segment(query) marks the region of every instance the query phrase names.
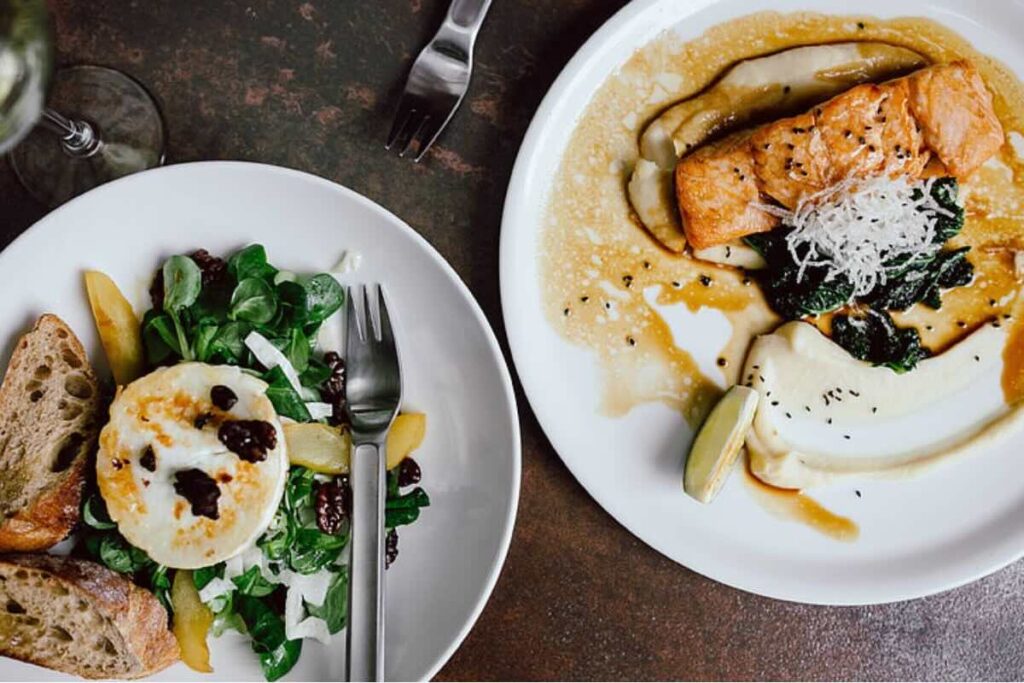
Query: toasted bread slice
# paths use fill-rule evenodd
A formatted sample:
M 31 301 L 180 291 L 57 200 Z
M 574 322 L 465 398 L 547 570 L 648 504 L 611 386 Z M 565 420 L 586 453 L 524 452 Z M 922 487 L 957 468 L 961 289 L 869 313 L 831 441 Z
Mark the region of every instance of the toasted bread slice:
M 0 389 L 0 552 L 43 550 L 64 539 L 77 522 L 88 457 L 93 450 L 102 417 L 102 401 L 97 380 L 79 340 L 60 318 L 46 313 L 39 319 L 33 329 L 18 341 Z
M 0 555 L 0 654 L 86 678 L 139 678 L 159 671 L 178 659 L 178 645 L 168 626 L 168 614 L 155 596 L 131 583 L 127 578 L 98 564 L 85 560 L 47 555 Z

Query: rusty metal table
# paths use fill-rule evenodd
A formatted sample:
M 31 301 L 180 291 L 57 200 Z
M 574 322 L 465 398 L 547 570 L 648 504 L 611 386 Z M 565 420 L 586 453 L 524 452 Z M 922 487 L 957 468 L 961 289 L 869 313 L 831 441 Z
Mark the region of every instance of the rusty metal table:
M 495 2 L 477 49 L 477 71 L 465 105 L 423 164 L 415 165 L 382 152 L 393 102 L 413 56 L 437 26 L 447 3 L 440 0 L 209 0 L 186 2 L 143 0 L 54 0 L 60 63 L 103 63 L 132 73 L 151 88 L 164 109 L 169 133 L 168 163 L 205 159 L 242 159 L 289 166 L 327 177 L 371 197 L 410 223 L 435 246 L 467 282 L 502 339 L 497 272 L 500 214 L 514 157 L 534 109 L 562 66 L 591 32 L 624 3 L 619 0 L 501 0 Z M 439 679 L 779 679 L 1024 678 L 1024 565 L 1018 564 L 963 589 L 914 602 L 863 608 L 827 608 L 782 603 L 729 589 L 674 564 L 635 539 L 592 501 L 561 464 L 520 394 L 524 447 L 522 499 L 512 547 L 494 595 L 467 640 L 439 675 Z M 5 162 L 0 162 L 0 241 L 4 245 L 45 213 L 20 187 Z

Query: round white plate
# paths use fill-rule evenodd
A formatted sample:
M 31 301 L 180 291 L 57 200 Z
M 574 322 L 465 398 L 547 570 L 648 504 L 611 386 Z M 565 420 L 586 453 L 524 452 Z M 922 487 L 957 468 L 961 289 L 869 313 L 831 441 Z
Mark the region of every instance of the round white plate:
M 98 188 L 53 212 L 21 236 L 0 255 L 0 329 L 5 330 L 4 366 L 14 340 L 44 311 L 58 314 L 78 333 L 98 368 L 106 368 L 81 281 L 83 269 L 101 269 L 117 282 L 139 312 L 149 307 L 146 289 L 155 267 L 168 255 L 204 248 L 221 255 L 253 242 L 264 243 L 272 264 L 300 272 L 330 270 L 347 249 L 364 255 L 355 280 L 385 283 L 401 355 L 406 408 L 428 413 L 428 436 L 417 456 L 432 503 L 415 524 L 400 531 L 400 557 L 387 573 L 387 636 L 386 675 L 389 680 L 431 679 L 460 644 L 487 601 L 506 555 L 514 522 L 520 481 L 520 440 L 515 401 L 508 372 L 492 332 L 464 283 L 428 243 L 394 215 L 348 189 L 304 173 L 259 164 L 210 162 L 177 165 L 138 174 Z M 179 663 L 156 676 L 157 680 L 262 680 L 258 660 L 243 637 L 227 635 L 210 641 L 215 675 L 202 677 Z M 330 648 L 306 640 L 299 663 L 287 677 L 293 680 L 344 680 L 344 634 L 338 634 Z M 55 679 L 58 673 L 0 658 L 0 680 Z
M 1024 478 L 1019 475 L 1024 436 L 977 456 L 965 458 L 910 480 L 856 484 L 835 486 L 812 492 L 827 508 L 854 519 L 861 528 L 858 542 L 840 543 L 791 520 L 770 515 L 754 499 L 740 476 L 733 476 L 713 506 L 700 506 L 681 491 L 682 465 L 692 434 L 679 414 L 659 404 L 645 405 L 616 420 L 597 413 L 601 392 L 595 355 L 568 343 L 548 324 L 542 308 L 538 252 L 543 219 L 564 148 L 594 92 L 638 49 L 665 31 L 674 31 L 682 42 L 694 38 L 718 23 L 762 9 L 932 18 L 954 29 L 978 47 L 1024 75 L 1024 48 L 1017 29 L 1024 24 L 1024 4 L 999 2 L 861 0 L 855 6 L 836 0 L 781 0 L 753 5 L 745 0 L 635 0 L 613 17 L 581 48 L 552 87 L 535 116 L 519 154 L 506 200 L 501 239 L 501 288 L 505 320 L 515 364 L 534 412 L 554 447 L 583 486 L 616 519 L 645 542 L 673 560 L 718 581 L 762 595 L 803 602 L 831 604 L 867 604 L 913 598 L 955 587 L 990 573 L 1024 555 Z M 693 316 L 684 332 L 690 351 L 714 359 L 710 337 L 723 342 L 720 320 L 710 315 L 712 327 Z

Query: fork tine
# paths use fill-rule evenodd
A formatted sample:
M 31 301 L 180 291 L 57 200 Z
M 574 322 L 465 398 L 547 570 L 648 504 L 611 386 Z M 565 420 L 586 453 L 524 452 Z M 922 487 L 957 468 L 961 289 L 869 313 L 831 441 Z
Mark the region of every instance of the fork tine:
M 426 125 L 422 126 L 422 130 L 419 136 L 420 140 L 420 146 L 414 161 L 418 163 L 434 143 L 449 121 L 455 113 L 458 103 L 453 107 L 447 116 L 429 115 L 426 120 Z
M 362 299 L 362 296 L 357 295 L 357 291 L 362 287 L 351 286 L 348 291 L 346 317 L 346 345 L 348 350 L 357 345 L 357 341 L 364 344 L 366 340 L 365 332 L 366 328 L 365 319 L 362 312 L 356 302 L 357 297 Z
M 389 151 L 400 135 L 406 127 L 408 122 L 415 110 L 413 103 L 413 99 L 404 93 L 399 102 L 399 105 L 394 117 L 392 126 L 386 141 L 385 149 Z
M 380 337 L 380 342 L 385 351 L 389 351 L 394 352 L 395 342 L 393 331 L 386 303 L 386 298 L 383 286 L 378 285 L 377 292 L 379 321 Z
M 370 286 L 363 286 L 362 290 L 363 298 L 363 305 L 365 313 L 367 336 L 367 341 L 370 343 L 377 341 L 379 338 L 379 327 L 374 315 L 373 307 L 371 301 Z
M 420 149 L 422 149 L 422 139 L 419 135 L 420 132 L 431 119 L 431 115 L 427 114 L 416 124 L 410 135 L 406 145 L 402 149 L 398 156 L 403 159 L 412 149 L 418 138 L 420 139 Z

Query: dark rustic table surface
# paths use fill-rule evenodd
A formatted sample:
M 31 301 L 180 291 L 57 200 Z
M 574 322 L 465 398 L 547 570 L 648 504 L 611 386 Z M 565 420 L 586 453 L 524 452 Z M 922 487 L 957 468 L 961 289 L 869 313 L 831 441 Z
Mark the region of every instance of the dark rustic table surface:
M 440 251 L 469 285 L 504 344 L 498 289 L 498 237 L 505 189 L 521 138 L 544 92 L 579 45 L 624 3 L 620 0 L 496 0 L 478 44 L 476 70 L 467 101 L 425 161 L 418 166 L 382 152 L 393 104 L 413 57 L 439 23 L 448 2 L 440 0 L 54 0 L 60 63 L 99 63 L 122 69 L 146 83 L 162 105 L 169 132 L 168 163 L 214 159 L 250 160 L 292 167 L 330 178 L 372 198 L 411 224 Z M 440 679 L 904 679 L 1019 679 L 1024 677 L 1024 566 L 1018 564 L 960 590 L 908 603 L 862 608 L 833 608 L 796 605 L 745 594 L 692 573 L 648 548 L 608 516 L 576 483 L 545 438 L 520 391 L 524 468 L 519 515 L 509 556 L 491 600 L 463 645 L 440 673 Z M 20 187 L 4 161 L 0 163 L 0 241 L 5 244 L 46 213 Z

